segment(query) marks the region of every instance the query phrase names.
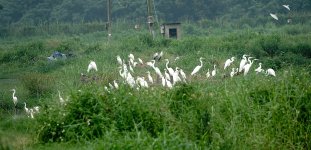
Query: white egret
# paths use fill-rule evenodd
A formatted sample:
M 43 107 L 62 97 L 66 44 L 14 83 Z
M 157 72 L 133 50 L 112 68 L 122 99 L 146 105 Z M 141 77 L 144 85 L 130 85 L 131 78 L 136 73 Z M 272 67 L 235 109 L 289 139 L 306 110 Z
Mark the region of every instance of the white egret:
M 150 60 L 154 63 L 152 63 L 152 67 L 158 76 L 161 77 L 163 76 L 159 68 L 157 67 L 155 67 L 155 60 Z
M 111 83 L 107 84 L 109 85 L 110 89 L 114 89 L 114 87 Z
M 118 54 L 116 57 L 117 57 L 117 62 L 120 63 L 118 64 L 122 66 L 123 63 L 121 58 Z
M 26 102 L 24 102 L 24 109 L 27 115 L 28 117 L 30 112 L 26 105 Z
M 209 78 L 211 76 L 209 68 L 206 74 L 206 77 Z
M 232 68 L 232 71 L 230 73 L 231 79 L 235 74 L 235 68 Z
M 284 7 L 288 10 L 290 11 L 290 9 L 289 5 L 281 5 Z
M 257 74 L 264 71 L 262 68 L 262 63 L 259 63 L 259 67 L 255 69 L 256 74 Z
M 245 77 L 248 73 L 254 61 L 258 59 L 254 59 L 253 61 L 249 59 L 253 58 L 251 57 L 249 57 L 248 60 L 249 63 L 247 64 L 243 67 L 244 69 L 244 75 Z
M 113 82 L 114 84 L 114 86 L 117 90 L 119 88 L 118 84 L 115 79 Z
M 162 85 L 164 88 L 166 84 L 166 79 L 162 76 L 161 75 Z
M 15 108 L 17 104 L 18 103 L 18 99 L 15 95 L 16 91 L 15 89 L 10 90 L 13 91 L 12 98 Z
M 147 76 L 148 74 L 147 78 L 148 76 L 148 81 L 152 84 L 153 84 L 153 80 L 152 76 L 151 76 L 149 71 L 147 71 Z
M 162 50 L 160 53 L 156 53 L 153 55 L 153 59 L 159 61 L 160 61 L 161 57 L 162 59 L 163 54 Z
M 29 110 L 30 116 L 33 120 L 34 117 L 33 114 L 34 112 L 32 108 Z
M 193 71 L 192 70 L 191 76 L 194 75 L 202 68 L 203 64 L 202 60 L 205 58 L 201 57 L 200 56 L 199 62 L 200 60 L 200 65 L 196 66 Z
M 184 82 L 186 82 L 186 75 L 182 69 L 179 70 L 181 71 L 179 71 L 182 77 Z
M 144 64 L 141 58 L 138 58 L 139 63 L 142 65 Z
M 168 67 L 169 61 L 168 59 L 165 59 L 166 63 L 166 68 L 169 73 L 170 76 L 173 76 L 174 72 L 174 70 L 172 68 Z
M 134 72 L 134 71 L 130 63 L 129 64 L 129 69 L 133 74 Z
M 275 77 L 276 76 L 275 71 L 271 68 L 270 68 L 266 70 L 266 76 L 270 75 Z
M 176 61 L 180 59 L 180 57 L 178 56 L 173 60 Z
M 130 59 L 134 60 L 134 55 L 130 53 L 128 56 Z
M 165 79 L 167 87 L 170 89 L 173 87 L 172 83 L 167 79 Z M 164 86 L 165 86 L 165 85 L 164 84 Z
M 179 76 L 179 69 L 180 68 L 176 67 L 176 70 L 173 75 L 173 85 L 177 84 L 176 83 L 181 81 L 181 78 Z
M 213 78 L 216 74 L 216 65 L 214 63 L 214 70 L 212 70 L 212 73 L 211 74 Z
M 270 16 L 276 20 L 278 20 L 278 18 L 276 14 L 274 14 L 270 13 Z
M 97 66 L 95 62 L 96 61 L 90 61 L 89 65 L 88 66 L 87 72 L 88 72 L 93 69 L 96 71 L 98 71 Z
M 40 107 L 38 106 L 37 106 L 33 107 L 33 108 L 35 112 L 35 113 L 39 113 Z
M 224 70 L 231 65 L 232 62 L 234 61 L 235 57 L 231 57 L 231 59 L 227 59 L 224 66 Z
M 171 76 L 167 73 L 167 69 L 164 69 L 164 73 L 165 77 L 167 80 L 171 80 L 170 77 Z
M 247 60 L 246 56 L 249 56 L 245 54 L 242 56 L 242 59 L 239 66 L 239 72 L 242 72 L 243 69 L 245 64 L 246 64 Z

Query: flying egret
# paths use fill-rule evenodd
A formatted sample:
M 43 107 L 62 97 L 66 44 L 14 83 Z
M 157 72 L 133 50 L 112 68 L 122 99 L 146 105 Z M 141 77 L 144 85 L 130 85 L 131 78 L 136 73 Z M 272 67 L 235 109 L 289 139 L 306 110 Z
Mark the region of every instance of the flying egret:
M 214 70 L 212 70 L 212 73 L 211 74 L 213 78 L 216 74 L 216 65 L 214 63 Z
M 242 57 L 242 59 L 239 66 L 239 72 L 242 72 L 243 68 L 247 61 L 246 55 L 247 56 L 249 55 L 244 54 Z
M 168 67 L 169 61 L 168 59 L 165 59 L 166 63 L 166 68 L 170 76 L 173 76 L 174 72 L 174 70 L 172 68 Z
M 289 5 L 281 5 L 284 7 L 288 10 L 290 11 L 290 9 Z
M 266 70 L 266 76 L 271 75 L 275 77 L 276 76 L 275 71 L 271 68 L 270 68 Z
M 151 84 L 153 84 L 153 79 L 151 75 L 150 76 L 150 71 L 147 71 L 148 79 Z
M 257 74 L 264 71 L 262 68 L 262 63 L 259 63 L 259 67 L 255 69 L 256 74 Z
M 205 58 L 201 57 L 200 56 L 199 62 L 200 60 L 200 65 L 196 66 L 192 72 L 191 75 L 192 77 L 194 75 L 202 68 L 203 64 L 202 60 Z
M 118 64 L 122 66 L 123 63 L 121 58 L 118 54 L 117 57 L 116 55 Z
M 270 13 L 270 16 L 276 20 L 278 20 L 278 18 L 276 14 L 274 14 Z
M 224 66 L 224 70 L 231 65 L 232 62 L 234 61 L 235 57 L 231 57 L 231 59 L 227 59 Z
M 96 71 L 98 71 L 97 66 L 95 62 L 96 61 L 90 61 L 89 65 L 88 66 L 87 72 L 88 72 L 93 69 Z
M 209 68 L 206 74 L 206 77 L 209 78 L 211 76 Z
M 14 89 L 10 90 L 13 91 L 12 98 L 15 108 L 16 107 L 18 100 L 16 96 L 15 97 L 16 90 Z

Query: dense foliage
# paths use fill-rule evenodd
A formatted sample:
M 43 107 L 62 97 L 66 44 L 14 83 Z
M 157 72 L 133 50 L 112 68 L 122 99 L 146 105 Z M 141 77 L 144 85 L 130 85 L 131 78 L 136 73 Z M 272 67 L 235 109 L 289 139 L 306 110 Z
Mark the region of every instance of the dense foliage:
M 160 20 L 169 21 L 212 19 L 229 20 L 250 21 L 249 18 L 257 18 L 260 22 L 264 22 L 262 16 L 266 16 L 270 13 L 277 13 L 282 16 L 293 17 L 301 23 L 301 18 L 308 18 L 311 8 L 311 4 L 309 0 L 297 0 L 293 1 L 277 0 L 244 1 L 242 0 L 177 0 L 173 1 L 161 0 L 155 0 L 155 13 Z M 12 1 L 8 0 L 0 0 L 0 24 L 4 25 L 11 23 L 40 23 L 61 21 L 59 22 L 105 21 L 107 14 L 107 0 L 44 0 L 40 1 L 32 0 L 16 0 Z M 147 8 L 145 0 L 117 0 L 113 2 L 113 9 L 112 14 L 114 20 L 123 19 L 132 20 L 140 23 L 145 22 Z M 292 12 L 289 12 L 281 5 L 288 4 L 291 8 Z

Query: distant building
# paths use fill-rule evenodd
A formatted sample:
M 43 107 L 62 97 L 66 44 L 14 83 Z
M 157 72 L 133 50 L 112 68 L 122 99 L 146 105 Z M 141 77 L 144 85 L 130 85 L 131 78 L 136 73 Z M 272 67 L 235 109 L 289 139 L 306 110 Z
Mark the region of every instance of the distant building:
M 160 28 L 161 32 L 161 33 L 163 36 L 163 37 L 176 39 L 180 39 L 181 37 L 181 23 L 165 23 L 163 24 L 162 24 Z

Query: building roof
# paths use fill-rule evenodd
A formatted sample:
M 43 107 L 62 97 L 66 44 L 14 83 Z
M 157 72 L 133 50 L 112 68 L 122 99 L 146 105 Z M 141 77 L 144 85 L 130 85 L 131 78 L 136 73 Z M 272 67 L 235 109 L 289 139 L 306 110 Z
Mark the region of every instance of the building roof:
M 174 23 L 164 23 L 161 25 L 180 25 L 182 23 L 176 23 L 178 22 Z

